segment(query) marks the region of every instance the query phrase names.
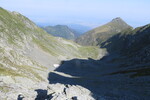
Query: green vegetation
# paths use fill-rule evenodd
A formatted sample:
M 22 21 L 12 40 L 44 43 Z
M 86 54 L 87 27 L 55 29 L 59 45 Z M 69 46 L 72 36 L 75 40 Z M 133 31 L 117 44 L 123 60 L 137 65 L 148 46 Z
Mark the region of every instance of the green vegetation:
M 117 19 L 114 19 L 110 22 L 102 26 L 96 28 L 90 31 L 89 31 L 83 35 L 81 37 L 77 38 L 76 42 L 82 45 L 85 45 L 90 46 L 88 45 L 95 46 L 102 46 L 100 45 L 111 37 L 125 30 L 129 30 L 133 28 L 127 24 L 120 18 L 115 18 Z
M 6 68 L 1 64 L 0 65 L 0 75 L 4 75 L 8 76 L 6 75 L 11 76 L 23 76 L 21 74 L 17 73 L 17 72 L 10 69 Z
M 76 35 L 76 33 L 71 29 L 67 26 L 63 25 L 57 25 L 55 26 L 51 26 L 43 27 L 44 30 L 50 34 L 57 37 L 62 37 L 63 38 L 72 40 L 75 39 Z
M 52 50 L 46 46 L 48 44 L 42 43 L 42 41 L 35 39 L 33 39 L 33 42 L 37 44 L 41 49 L 48 53 L 49 53 L 54 56 L 57 56 L 57 54 Z
M 17 69 L 15 70 L 13 70 L 9 68 L 4 68 L 6 67 L 1 64 L 0 65 L 0 75 L 4 75 L 8 76 L 6 75 L 10 76 L 15 77 L 15 76 L 26 77 L 33 79 L 34 79 L 35 76 L 38 80 L 43 80 L 42 77 L 40 77 L 36 71 L 37 70 L 43 71 L 45 69 L 41 68 L 43 69 L 35 68 L 30 66 L 22 65 L 23 66 L 17 65 L 11 61 L 6 57 L 4 57 L 0 59 L 2 60 L 0 61 L 4 61 L 3 62 L 8 64 L 11 65 L 12 69 L 13 67 Z M 31 75 L 32 75 L 32 77 L 28 76 Z
M 4 86 L 0 86 L 0 91 L 4 92 L 5 93 L 9 92 L 10 87 Z
M 0 48 L 0 53 L 4 52 L 4 49 L 2 48 Z
M 10 12 L 0 8 L 0 20 L 2 24 L 0 27 L 0 38 L 3 42 L 1 47 L 0 48 L 0 54 L 2 54 L 0 58 L 0 75 L 5 76 L 11 76 L 13 80 L 14 78 L 20 76 L 18 77 L 27 78 L 36 81 L 44 81 L 44 78 L 40 74 L 45 72 L 49 69 L 47 68 L 53 66 L 43 66 L 43 61 L 42 63 L 38 62 L 38 60 L 31 56 L 27 54 L 25 54 L 29 52 L 32 53 L 29 48 L 34 48 L 34 46 L 37 46 L 39 50 L 40 49 L 42 53 L 46 53 L 46 55 L 48 58 L 52 56 L 54 59 L 58 61 L 66 59 L 81 58 L 89 58 L 98 59 L 99 49 L 100 48 L 94 47 L 83 47 L 71 41 L 61 38 L 54 37 L 47 33 L 42 29 L 38 27 L 31 21 L 27 18 L 16 12 Z M 70 39 L 74 39 L 75 36 L 73 31 L 66 26 L 56 26 L 56 31 L 55 29 L 54 34 L 55 32 L 62 35 L 62 36 L 67 37 Z
M 43 81 L 45 80 L 36 72 L 37 69 L 33 67 L 25 65 L 20 65 L 22 66 L 17 66 L 19 69 L 19 71 L 24 71 L 22 72 L 26 73 L 27 76 L 25 76 L 34 80 L 36 78 L 34 78 L 35 76 L 38 80 Z M 30 77 L 30 75 L 31 75 L 31 76 Z M 32 77 L 32 75 L 33 75 L 33 76 Z
M 24 65 L 20 66 L 19 65 L 11 66 L 18 69 L 15 71 L 11 69 L 7 68 L 5 68 L 1 63 L 0 65 L 0 75 L 4 75 L 8 76 L 17 77 L 15 76 L 25 77 L 35 80 L 35 78 L 33 77 L 35 77 L 39 80 L 43 81 L 44 80 L 36 71 L 36 70 L 40 70 L 40 69 L 29 66 Z
M 79 52 L 83 55 L 88 58 L 92 58 L 97 59 L 99 54 L 99 48 L 98 47 L 90 46 L 85 47 L 87 46 L 79 48 Z

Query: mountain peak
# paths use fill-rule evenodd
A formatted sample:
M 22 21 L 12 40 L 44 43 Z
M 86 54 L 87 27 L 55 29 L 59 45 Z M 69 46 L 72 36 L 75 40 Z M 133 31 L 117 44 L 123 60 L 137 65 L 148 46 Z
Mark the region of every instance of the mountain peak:
M 122 18 L 118 17 L 113 19 L 112 20 L 112 21 L 107 24 L 108 26 L 108 24 L 113 26 L 117 26 L 116 27 L 124 29 L 125 27 L 125 29 L 128 28 L 133 28 L 125 22 Z
M 13 11 L 12 14 L 17 15 L 21 15 L 19 12 Z
M 112 20 L 122 20 L 122 18 L 121 17 L 117 17 Z
M 110 22 L 121 22 L 125 23 L 125 22 L 122 18 L 118 17 L 116 18 L 115 18 Z
M 100 26 L 94 29 L 87 32 L 76 40 L 77 42 L 78 43 L 82 45 L 93 45 L 91 46 L 96 45 L 101 45 L 101 43 L 107 40 L 111 37 L 121 32 L 122 31 L 131 29 L 132 27 L 129 25 L 119 17 L 116 18 L 112 20 L 113 21 L 107 23 L 107 24 Z

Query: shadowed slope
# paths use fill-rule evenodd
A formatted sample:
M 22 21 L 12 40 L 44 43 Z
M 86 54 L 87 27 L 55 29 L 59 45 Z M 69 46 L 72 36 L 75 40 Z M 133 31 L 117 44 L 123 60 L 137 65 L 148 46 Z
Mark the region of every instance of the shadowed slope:
M 147 26 L 139 27 L 132 31 L 127 31 L 123 33 L 118 34 L 112 37 L 105 42 L 103 43 L 102 47 L 106 48 L 109 54 L 108 55 L 103 57 L 102 59 L 98 60 L 88 59 L 90 60 L 75 59 L 67 61 L 62 62 L 62 63 L 59 68 L 55 70 L 57 73 L 53 72 L 49 73 L 49 75 L 48 79 L 50 84 L 60 83 L 65 84 L 76 85 L 80 85 L 88 89 L 93 93 L 93 97 L 98 98 L 97 95 L 99 95 L 100 99 L 113 100 L 148 100 L 150 97 L 150 64 L 150 42 L 150 29 L 149 25 L 145 25 Z M 63 73 L 67 75 L 60 74 L 59 73 Z M 67 76 L 72 76 L 72 78 Z M 111 43 L 106 43 L 109 42 Z

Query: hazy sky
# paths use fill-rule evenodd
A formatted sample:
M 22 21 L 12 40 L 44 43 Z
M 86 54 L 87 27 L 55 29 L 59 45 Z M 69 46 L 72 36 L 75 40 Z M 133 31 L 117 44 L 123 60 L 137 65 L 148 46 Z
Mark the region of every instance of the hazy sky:
M 104 24 L 112 20 L 113 18 L 120 17 L 126 21 L 129 24 L 134 27 L 140 26 L 142 25 L 149 24 L 150 22 L 150 0 L 0 0 L 0 6 L 7 10 L 20 12 L 20 13 L 24 15 L 33 21 L 38 24 L 42 23 L 57 24 L 80 24 L 90 26 L 96 26 Z

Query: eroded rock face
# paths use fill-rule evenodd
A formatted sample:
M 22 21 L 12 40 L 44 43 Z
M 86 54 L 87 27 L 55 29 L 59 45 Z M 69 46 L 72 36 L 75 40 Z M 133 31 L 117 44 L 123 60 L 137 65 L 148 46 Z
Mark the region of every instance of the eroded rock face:
M 89 90 L 78 85 L 67 85 L 56 83 L 58 84 L 52 84 L 48 85 L 48 100 L 95 100 L 92 96 L 92 94 Z

